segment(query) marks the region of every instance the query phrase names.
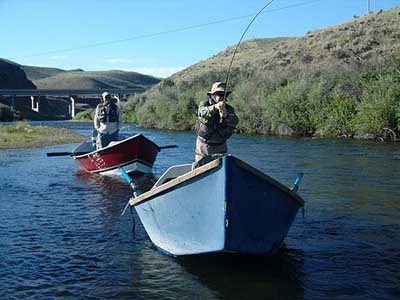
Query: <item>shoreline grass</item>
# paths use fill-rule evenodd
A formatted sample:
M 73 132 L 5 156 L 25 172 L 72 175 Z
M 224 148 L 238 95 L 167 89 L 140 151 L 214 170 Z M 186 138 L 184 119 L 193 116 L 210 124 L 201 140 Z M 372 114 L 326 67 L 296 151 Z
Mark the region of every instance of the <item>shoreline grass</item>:
M 32 126 L 22 122 L 12 125 L 0 125 L 0 149 L 31 148 L 35 148 L 61 144 L 75 143 L 87 140 L 88 138 L 72 130 L 63 128 L 55 128 L 44 126 Z

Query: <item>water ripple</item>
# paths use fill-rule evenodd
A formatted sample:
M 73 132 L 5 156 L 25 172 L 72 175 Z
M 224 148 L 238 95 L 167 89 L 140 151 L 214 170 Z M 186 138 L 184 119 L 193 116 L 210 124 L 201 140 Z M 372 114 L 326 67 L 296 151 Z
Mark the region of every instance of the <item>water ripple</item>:
M 61 145 L 42 149 L 0 150 L 0 299 L 7 299 L 268 299 L 397 299 L 400 295 L 400 224 L 399 220 L 400 196 L 400 171 L 399 152 L 396 146 L 360 142 L 242 136 L 234 136 L 230 144 L 231 152 L 289 186 L 300 171 L 306 173 L 299 192 L 306 199 L 305 218 L 297 217 L 281 251 L 272 258 L 209 255 L 176 259 L 163 255 L 154 248 L 135 213 L 119 216 L 131 193 L 127 185 L 123 181 L 78 171 L 75 161 L 69 158 L 47 158 L 45 152 L 72 150 L 75 145 Z M 144 129 L 140 131 L 161 145 L 177 143 L 180 151 L 161 151 L 154 169 L 155 175 L 138 179 L 143 189 L 148 189 L 168 166 L 192 161 L 195 136 L 190 132 L 162 132 Z M 90 133 L 91 124 L 68 124 L 69 127 Z M 135 233 L 132 234 L 132 216 L 135 220 Z M 136 126 L 126 130 L 136 131 Z

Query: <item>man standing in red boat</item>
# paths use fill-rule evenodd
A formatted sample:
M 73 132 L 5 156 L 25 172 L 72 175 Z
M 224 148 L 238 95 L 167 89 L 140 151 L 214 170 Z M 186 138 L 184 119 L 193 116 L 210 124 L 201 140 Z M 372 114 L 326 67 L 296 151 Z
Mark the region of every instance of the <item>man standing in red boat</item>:
M 97 143 L 97 150 L 107 146 L 111 141 L 117 141 L 118 139 L 119 128 L 122 123 L 122 115 L 120 109 L 116 104 L 111 101 L 111 94 L 105 91 L 102 95 L 102 102 L 96 108 L 94 119 L 94 126 L 98 133 L 97 138 L 96 145 Z
M 239 121 L 238 117 L 235 113 L 234 108 L 226 103 L 228 95 L 231 95 L 231 90 L 222 82 L 217 82 L 212 85 L 211 89 L 207 94 L 209 98 L 199 104 L 195 128 L 197 135 L 195 155 L 195 162 L 210 154 L 227 153 L 227 139 L 231 137 Z

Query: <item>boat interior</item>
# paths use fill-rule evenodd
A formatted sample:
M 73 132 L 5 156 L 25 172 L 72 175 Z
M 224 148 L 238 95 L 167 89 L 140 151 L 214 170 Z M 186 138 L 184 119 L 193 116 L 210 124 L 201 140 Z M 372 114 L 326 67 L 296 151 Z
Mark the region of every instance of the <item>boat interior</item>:
M 185 174 L 206 164 L 217 159 L 219 159 L 230 154 L 212 154 L 204 157 L 200 160 L 191 164 L 185 164 L 173 166 L 168 169 L 167 170 L 158 180 L 154 185 L 153 188 L 155 188 L 167 182 Z
M 153 188 L 155 188 L 167 182 L 185 174 L 206 164 L 217 159 L 219 159 L 228 154 L 212 154 L 204 157 L 200 160 L 191 164 L 185 164 L 173 166 L 168 169 L 167 170 L 158 180 L 154 185 Z
M 83 153 L 88 153 L 96 150 L 96 147 L 94 142 L 90 141 L 85 141 L 76 147 L 73 151 L 73 153 L 78 153 L 76 152 Z
M 91 139 L 80 144 L 73 150 L 73 153 L 81 153 L 79 154 L 85 153 L 89 153 L 97 150 L 96 147 L 96 138 L 94 135 Z M 107 147 L 113 146 L 121 141 L 131 137 L 130 135 L 122 134 L 120 134 L 118 138 L 118 141 L 112 141 Z
M 167 182 L 185 174 L 191 171 L 192 169 L 192 164 L 183 164 L 181 165 L 176 165 L 169 168 L 167 170 L 157 181 L 154 185 L 153 188 L 155 188 Z

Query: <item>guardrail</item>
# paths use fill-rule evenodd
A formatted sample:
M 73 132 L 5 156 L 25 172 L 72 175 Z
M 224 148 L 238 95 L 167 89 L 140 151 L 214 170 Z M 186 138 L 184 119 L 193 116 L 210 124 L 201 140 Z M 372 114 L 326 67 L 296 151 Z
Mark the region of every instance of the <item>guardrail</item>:
M 145 90 L 142 88 L 131 88 L 129 89 L 70 89 L 0 89 L 0 96 L 59 96 L 82 95 L 101 95 L 102 92 L 107 91 L 112 94 L 133 94 L 138 92 L 142 92 Z

